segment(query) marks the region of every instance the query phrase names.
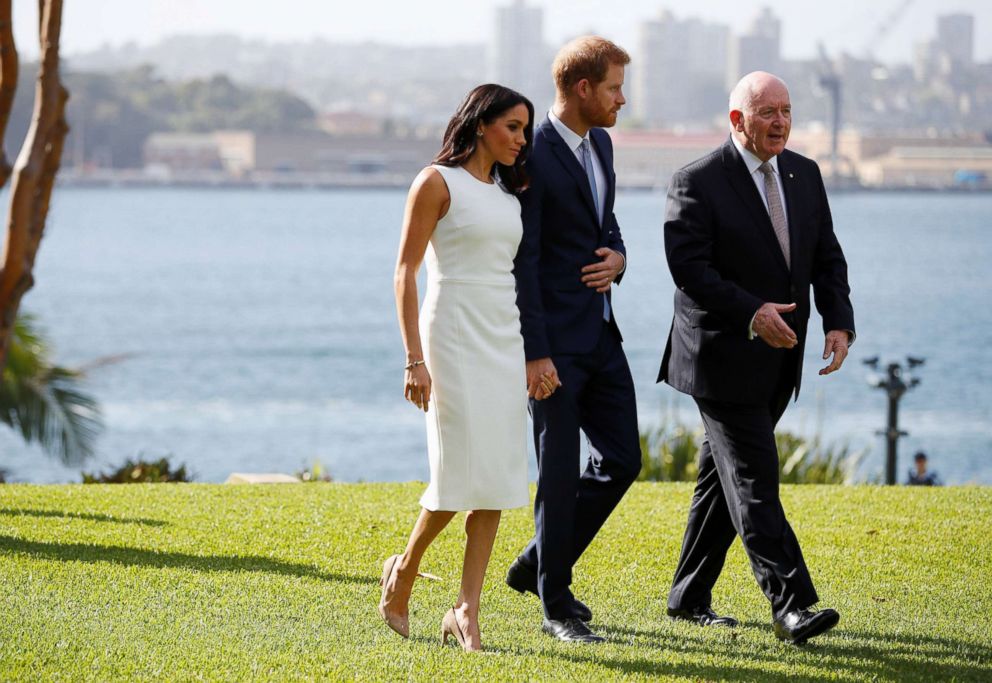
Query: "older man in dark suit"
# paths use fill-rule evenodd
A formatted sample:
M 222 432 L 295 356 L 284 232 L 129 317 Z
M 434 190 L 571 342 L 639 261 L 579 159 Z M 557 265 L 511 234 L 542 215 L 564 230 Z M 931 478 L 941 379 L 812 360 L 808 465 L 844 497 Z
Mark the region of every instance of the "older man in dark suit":
M 828 375 L 841 367 L 855 334 L 845 258 L 836 238 L 822 178 L 816 163 L 785 148 L 791 128 L 791 104 L 786 84 L 771 73 L 755 72 L 742 78 L 730 97 L 731 137 L 720 149 L 678 171 L 669 184 L 664 246 L 676 289 L 673 322 L 658 379 L 695 398 L 707 433 L 700 451 L 699 473 L 678 565 L 668 600 L 668 615 L 706 625 L 736 625 L 735 619 L 714 613 L 710 595 L 735 535 L 740 536 L 758 583 L 771 603 L 775 634 L 781 639 L 799 644 L 834 627 L 840 619 L 837 611 L 810 609 L 819 601 L 796 538 L 780 503 L 775 427 L 793 393 L 798 397 L 812 290 L 826 337 L 823 358 L 831 361 L 819 374 Z

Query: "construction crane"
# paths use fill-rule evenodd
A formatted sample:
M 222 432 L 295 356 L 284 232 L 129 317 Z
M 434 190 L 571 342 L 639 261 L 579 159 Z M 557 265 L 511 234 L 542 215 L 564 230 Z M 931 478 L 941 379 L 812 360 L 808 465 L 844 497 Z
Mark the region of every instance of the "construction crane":
M 830 128 L 831 132 L 830 167 L 830 180 L 832 186 L 837 187 L 840 178 L 838 149 L 841 124 L 842 96 L 842 79 L 835 65 L 828 55 L 822 41 L 818 45 L 819 62 L 817 84 L 830 97 L 831 103 Z M 915 0 L 901 0 L 876 25 L 863 51 L 867 60 L 872 61 L 874 49 L 903 17 Z
M 831 123 L 830 180 L 833 187 L 837 186 L 839 176 L 838 141 L 841 123 L 841 110 L 842 84 L 840 76 L 837 72 L 835 67 L 827 55 L 824 45 L 820 42 L 818 48 L 820 63 L 817 84 L 824 89 L 831 99 Z
M 862 51 L 865 59 L 874 61 L 874 50 L 878 45 L 906 13 L 915 0 L 902 0 L 888 12 L 882 20 L 878 22 L 872 34 L 866 43 Z

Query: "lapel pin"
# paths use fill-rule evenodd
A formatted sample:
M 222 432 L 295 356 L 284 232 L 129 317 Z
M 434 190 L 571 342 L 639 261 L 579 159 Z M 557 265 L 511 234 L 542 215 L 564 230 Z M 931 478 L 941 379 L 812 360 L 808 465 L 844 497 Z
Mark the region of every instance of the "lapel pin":
M 788 175 L 788 176 L 790 179 L 794 178 L 793 172 L 792 174 L 791 171 Z

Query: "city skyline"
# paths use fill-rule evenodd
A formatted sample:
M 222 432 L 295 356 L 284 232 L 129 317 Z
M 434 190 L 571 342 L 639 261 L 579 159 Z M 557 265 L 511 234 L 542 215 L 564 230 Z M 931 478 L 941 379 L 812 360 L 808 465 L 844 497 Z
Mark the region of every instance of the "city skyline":
M 241 183 L 248 174 L 290 173 L 331 175 L 339 182 L 403 183 L 433 151 L 421 148 L 439 135 L 463 93 L 479 82 L 498 82 L 527 94 L 542 113 L 554 99 L 550 68 L 556 45 L 544 3 L 504 0 L 492 8 L 491 31 L 459 44 L 342 43 L 327 39 L 292 43 L 260 41 L 232 33 L 172 36 L 147 47 L 134 44 L 79 54 L 66 49 L 67 85 L 74 96 L 67 147 L 79 169 L 151 169 L 158 179 L 177 173 L 227 173 Z M 798 59 L 787 56 L 788 19 L 763 4 L 744 24 L 713 20 L 662 10 L 633 24 L 638 37 L 625 45 L 632 58 L 625 89 L 629 104 L 613 137 L 629 186 L 654 187 L 727 134 L 727 93 L 744 73 L 759 69 L 773 71 L 787 81 L 798 124 L 793 139 L 796 149 L 820 161 L 835 180 L 872 186 L 952 186 L 959 183 L 988 184 L 992 174 L 989 122 L 992 118 L 992 63 L 975 54 L 981 33 L 974 13 L 936 13 L 904 63 L 880 62 L 877 57 L 824 52 L 813 58 Z M 31 113 L 22 104 L 11 129 L 23 136 Z M 898 0 L 897 9 L 909 8 L 912 0 Z M 159 93 L 150 107 L 146 91 Z
M 301 0 L 284 0 L 276 13 L 270 4 L 217 0 L 205 4 L 194 0 L 103 0 L 96 9 L 92 4 L 68 3 L 64 9 L 62 47 L 64 56 L 94 50 L 106 45 L 118 46 L 131 42 L 147 46 L 171 35 L 226 33 L 273 42 L 302 41 L 318 38 L 336 42 L 369 41 L 407 45 L 489 43 L 495 30 L 495 10 L 509 0 L 478 0 L 472 3 L 440 0 L 414 5 L 393 0 L 333 7 Z M 876 37 L 873 53 L 880 61 L 909 63 L 916 45 L 931 38 L 937 15 L 966 12 L 975 16 L 975 59 L 980 62 L 992 61 L 992 4 L 981 0 L 926 0 L 865 3 L 858 0 L 836 0 L 828 6 L 813 2 L 762 2 L 742 4 L 731 0 L 696 0 L 691 3 L 635 1 L 611 6 L 608 12 L 591 0 L 532 0 L 527 4 L 544 9 L 545 40 L 555 45 L 577 34 L 596 31 L 633 49 L 638 39 L 638 26 L 667 10 L 680 19 L 697 18 L 707 22 L 724 23 L 736 31 L 742 30 L 766 6 L 782 21 L 782 57 L 788 59 L 813 58 L 817 53 L 817 43 L 822 42 L 829 53 L 861 56 Z M 29 59 L 37 54 L 35 3 L 19 3 L 14 7 L 15 35 L 22 56 Z

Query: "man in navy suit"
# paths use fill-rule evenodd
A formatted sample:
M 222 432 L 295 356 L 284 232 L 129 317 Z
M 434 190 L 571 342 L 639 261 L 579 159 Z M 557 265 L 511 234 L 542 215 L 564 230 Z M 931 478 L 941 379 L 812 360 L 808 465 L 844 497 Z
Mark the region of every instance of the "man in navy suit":
M 664 233 L 667 259 L 676 286 L 673 321 L 658 380 L 694 397 L 707 433 L 700 450 L 698 475 L 681 552 L 668 600 L 668 616 L 707 625 L 737 625 L 733 618 L 717 615 L 711 607 L 711 593 L 734 537 L 740 536 L 756 579 L 771 604 L 775 633 L 780 639 L 801 643 L 837 625 L 840 615 L 832 609 L 812 610 L 818 598 L 798 542 L 779 499 L 778 458 L 773 430 L 793 394 L 798 397 L 812 291 L 825 333 L 824 359 L 833 358 L 818 374 L 828 375 L 841 367 L 855 334 L 845 257 L 836 238 L 821 173 L 815 162 L 785 148 L 792 124 L 789 90 L 779 78 L 761 71 L 744 76 L 731 95 L 729 105 L 730 139 L 716 151 L 676 172 L 669 185 Z
M 622 88 L 628 53 L 604 38 L 588 36 L 574 40 L 559 51 L 552 67 L 557 93 L 554 106 L 535 132 L 527 167 L 532 184 L 522 196 L 523 239 L 514 265 L 527 365 L 527 378 L 539 470 L 535 510 L 535 536 L 509 569 L 506 581 L 515 590 L 539 594 L 544 608 L 544 631 L 565 641 L 598 642 L 604 640 L 587 627 L 592 612 L 570 592 L 573 566 L 637 476 L 641 463 L 634 388 L 611 303 L 611 284 L 620 281 L 626 262 L 625 248 L 613 210 L 615 194 L 612 142 L 604 128 L 613 126 L 624 100 Z M 580 430 L 588 437 L 589 462 L 580 473 Z M 550 377 L 551 394 L 542 387 L 542 377 Z

